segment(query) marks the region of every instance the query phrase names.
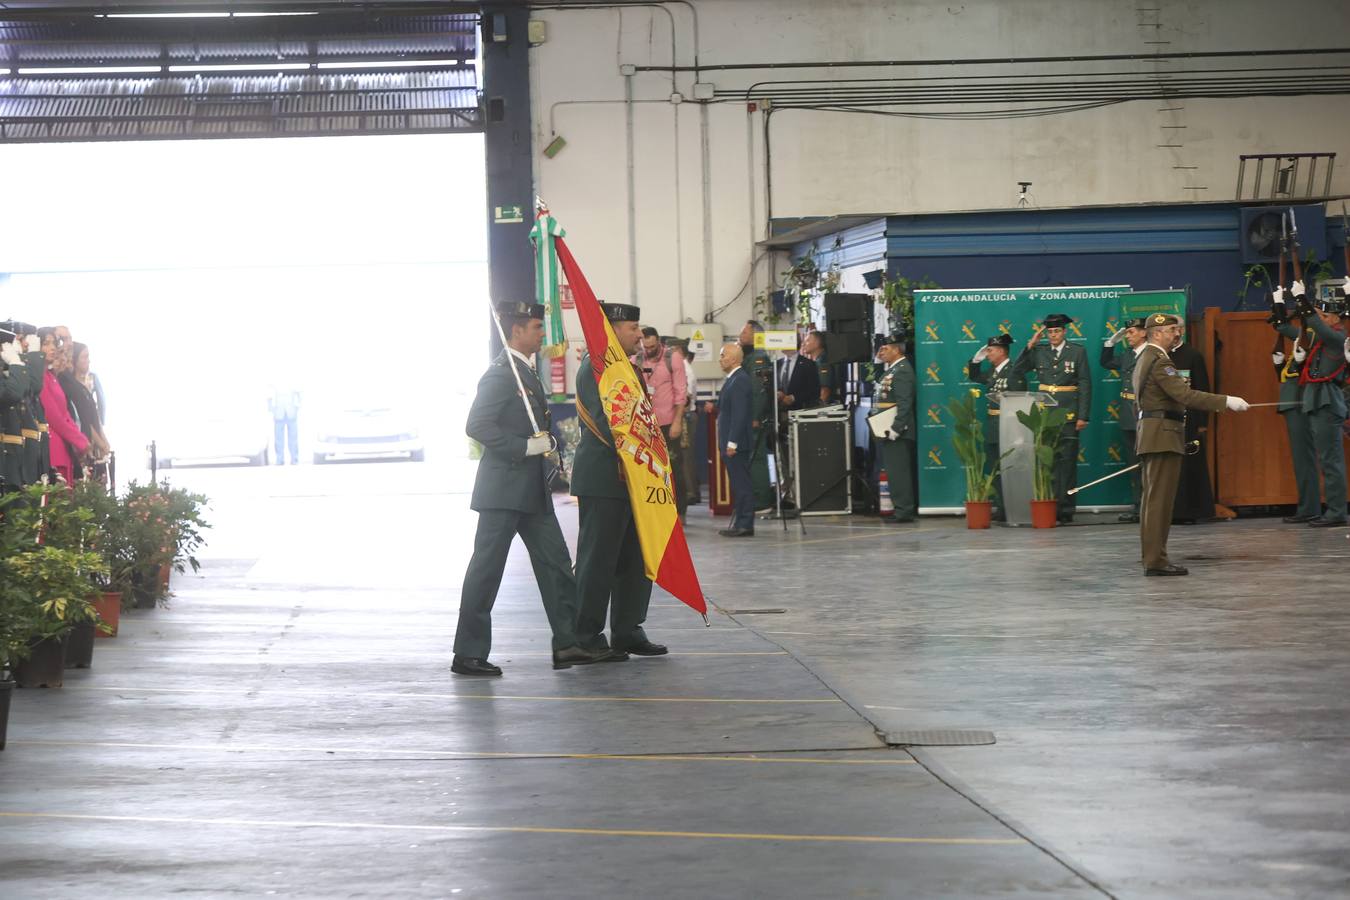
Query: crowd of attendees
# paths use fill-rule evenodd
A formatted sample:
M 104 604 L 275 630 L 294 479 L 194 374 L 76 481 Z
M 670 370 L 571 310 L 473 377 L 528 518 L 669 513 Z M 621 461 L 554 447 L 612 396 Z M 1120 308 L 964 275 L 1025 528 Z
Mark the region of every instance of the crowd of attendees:
M 112 477 L 113 453 L 105 432 L 106 400 L 101 382 L 92 370 L 89 346 L 74 341 L 69 326 L 34 327 L 19 320 L 0 322 L 0 478 L 0 489 L 14 489 L 46 479 L 69 484 L 86 477 L 108 483 Z

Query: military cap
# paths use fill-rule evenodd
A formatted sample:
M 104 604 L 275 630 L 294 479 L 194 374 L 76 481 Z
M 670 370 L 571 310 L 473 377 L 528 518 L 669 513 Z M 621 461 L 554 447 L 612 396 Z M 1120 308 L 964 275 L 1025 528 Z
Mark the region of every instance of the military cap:
M 1062 313 L 1051 313 L 1045 317 L 1042 323 L 1045 328 L 1063 328 L 1074 321 L 1071 317 Z
M 907 338 L 906 332 L 900 330 L 888 335 L 879 335 L 876 341 L 876 345 L 878 349 L 883 346 L 890 345 L 903 346 Z
M 1175 326 L 1179 326 L 1183 324 L 1181 318 L 1175 315 L 1159 313 L 1156 313 L 1146 317 L 1147 327 L 1151 328 L 1156 327 Z
M 1128 328 L 1147 329 L 1147 317 L 1139 317 L 1125 320 L 1122 327 Z
M 11 323 L 0 323 L 0 343 L 7 343 L 15 340 L 17 336 L 16 332 L 10 330 L 6 325 Z
M 498 315 L 505 318 L 543 319 L 545 315 L 545 307 L 541 304 L 529 303 L 521 301 L 498 301 L 494 305 Z
M 1012 335 L 1004 333 L 987 339 L 986 346 L 991 347 L 1001 347 L 1006 349 L 1012 346 Z
M 640 308 L 634 305 L 619 303 L 602 303 L 601 307 L 606 317 L 611 323 L 624 322 L 640 322 Z

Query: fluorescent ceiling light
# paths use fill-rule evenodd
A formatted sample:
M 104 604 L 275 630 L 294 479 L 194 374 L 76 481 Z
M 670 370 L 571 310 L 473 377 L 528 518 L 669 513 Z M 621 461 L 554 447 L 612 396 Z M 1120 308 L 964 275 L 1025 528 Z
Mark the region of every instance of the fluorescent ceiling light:
M 252 64 L 193 65 L 172 65 L 168 67 L 169 72 L 182 73 L 192 73 L 228 71 L 263 71 L 300 70 L 309 68 L 309 63 L 282 63 Z
M 425 67 L 459 66 L 461 62 L 457 59 L 444 59 L 440 60 L 394 60 L 339 62 L 318 63 L 318 69 L 406 68 Z
M 221 18 L 230 16 L 230 12 L 176 12 L 172 13 L 142 13 L 104 14 L 99 17 L 107 18 Z
M 110 74 L 133 73 L 156 73 L 161 71 L 160 66 L 106 66 L 104 67 L 70 67 L 48 68 L 20 68 L 15 71 L 20 75 L 56 75 L 79 74 Z
M 318 12 L 312 11 L 292 11 L 288 12 L 235 12 L 231 14 L 235 17 L 263 17 L 286 16 L 309 16 L 318 15 Z

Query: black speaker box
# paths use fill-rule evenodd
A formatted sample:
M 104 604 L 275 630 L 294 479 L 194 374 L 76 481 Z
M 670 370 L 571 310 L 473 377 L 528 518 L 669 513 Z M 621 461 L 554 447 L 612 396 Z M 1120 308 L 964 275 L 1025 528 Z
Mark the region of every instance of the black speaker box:
M 825 343 L 825 356 L 827 363 L 832 365 L 846 363 L 871 361 L 874 354 L 870 335 L 862 330 L 857 332 L 837 333 L 829 332 L 824 335 Z
M 838 334 L 861 332 L 870 334 L 873 303 L 873 297 L 869 294 L 825 294 L 824 305 L 827 332 Z

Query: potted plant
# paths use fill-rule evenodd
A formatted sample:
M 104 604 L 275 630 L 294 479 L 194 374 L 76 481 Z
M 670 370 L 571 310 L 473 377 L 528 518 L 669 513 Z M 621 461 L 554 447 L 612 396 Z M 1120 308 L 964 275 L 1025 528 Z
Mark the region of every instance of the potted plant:
M 951 398 L 946 406 L 953 417 L 954 425 L 952 440 L 966 476 L 966 498 L 965 503 L 968 529 L 987 529 L 991 526 L 993 489 L 1002 460 L 996 460 L 986 473 L 987 458 L 982 424 L 977 411 L 976 398 L 980 392 L 973 390 L 962 397 Z
M 1047 407 L 1038 403 L 1032 405 L 1030 411 L 1017 411 L 1018 420 L 1031 432 L 1033 448 L 1033 499 L 1031 503 L 1031 515 L 1033 528 L 1054 528 L 1057 523 L 1057 500 L 1054 495 L 1053 478 L 1055 457 L 1064 427 L 1069 421 L 1069 411 L 1059 407 Z
M 125 499 L 127 533 L 134 559 L 130 572 L 131 602 L 138 608 L 149 608 L 166 601 L 171 571 L 185 572 L 189 566 L 195 572 L 201 567 L 195 555 L 205 541 L 202 533 L 208 526 L 201 514 L 207 499 L 202 495 L 171 487 L 168 482 L 143 485 L 129 482 Z
M 90 598 L 98 615 L 99 625 L 95 637 L 115 636 L 118 630 L 123 597 L 132 589 L 136 558 L 136 549 L 132 540 L 129 511 L 124 504 L 97 482 L 83 481 L 78 483 L 74 491 L 75 504 L 91 513 L 91 538 L 87 547 L 100 555 L 106 569 L 94 577 L 95 592 Z

